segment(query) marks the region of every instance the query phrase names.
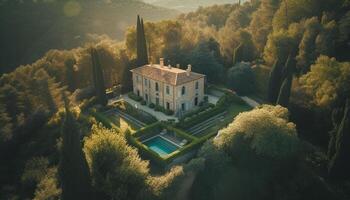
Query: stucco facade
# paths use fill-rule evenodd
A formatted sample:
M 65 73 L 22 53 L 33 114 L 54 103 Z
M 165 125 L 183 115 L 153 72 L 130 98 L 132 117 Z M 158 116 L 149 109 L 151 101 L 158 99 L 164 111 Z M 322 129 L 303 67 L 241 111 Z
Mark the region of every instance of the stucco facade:
M 162 59 L 160 65 L 147 65 L 131 70 L 133 81 L 133 92 L 144 99 L 148 104 L 153 103 L 174 111 L 176 115 L 180 115 L 192 109 L 200 104 L 204 99 L 204 93 L 205 75 L 199 74 L 191 71 L 191 66 L 188 66 L 187 70 L 183 70 L 177 67 L 164 66 Z

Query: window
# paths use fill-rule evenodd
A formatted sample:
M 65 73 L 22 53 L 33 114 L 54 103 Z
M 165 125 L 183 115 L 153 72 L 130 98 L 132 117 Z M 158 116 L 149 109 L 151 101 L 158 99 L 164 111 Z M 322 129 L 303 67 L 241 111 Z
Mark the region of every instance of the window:
M 168 94 L 170 94 L 170 90 L 169 86 L 166 86 L 166 94 L 170 95 Z
M 140 92 L 141 91 L 137 90 L 137 96 L 140 96 Z
M 145 94 L 145 100 L 148 101 L 148 94 Z
M 159 91 L 159 85 L 156 81 L 155 86 L 155 90 L 158 91 Z
M 197 106 L 198 104 L 198 98 L 197 96 L 194 100 L 194 105 Z
M 181 92 L 182 95 L 185 95 L 186 91 L 185 85 L 184 87 L 183 85 Z
M 139 77 L 140 76 L 136 75 L 136 82 L 139 83 Z
M 195 89 L 199 89 L 199 82 L 197 80 L 195 84 Z
M 156 105 L 159 105 L 159 98 L 157 96 L 156 101 Z
M 170 110 L 170 103 L 168 102 L 166 102 L 166 109 L 169 110 Z
M 148 82 L 147 79 L 144 79 L 145 86 L 147 86 Z

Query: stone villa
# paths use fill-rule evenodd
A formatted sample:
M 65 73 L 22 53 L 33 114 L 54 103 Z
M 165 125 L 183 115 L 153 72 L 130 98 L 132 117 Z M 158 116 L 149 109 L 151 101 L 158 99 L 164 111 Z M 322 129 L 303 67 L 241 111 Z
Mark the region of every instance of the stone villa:
M 133 92 L 144 99 L 148 104 L 153 103 L 174 111 L 177 116 L 181 115 L 181 114 L 198 106 L 204 99 L 204 93 L 205 75 L 197 73 L 191 71 L 191 65 L 188 66 L 187 70 L 180 69 L 179 64 L 177 67 L 167 66 L 164 65 L 164 59 L 160 58 L 160 64 L 148 64 L 131 70 L 133 81 Z

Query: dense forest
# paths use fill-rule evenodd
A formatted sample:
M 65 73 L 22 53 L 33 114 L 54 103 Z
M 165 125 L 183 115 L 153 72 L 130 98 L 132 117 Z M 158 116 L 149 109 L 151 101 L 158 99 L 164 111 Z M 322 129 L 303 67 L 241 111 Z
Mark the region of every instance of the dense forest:
M 11 71 L 19 65 L 30 63 L 41 57 L 50 49 L 69 49 L 83 45 L 88 42 L 93 41 L 95 34 L 101 35 L 105 34 L 114 39 L 122 40 L 124 36 L 124 32 L 126 28 L 134 23 L 134 19 L 137 14 L 141 14 L 149 20 L 155 21 L 165 19 L 169 19 L 175 17 L 180 12 L 151 5 L 137 0 L 112 0 L 108 1 L 82 0 L 69 1 L 53 0 L 48 1 L 44 0 L 2 0 L 0 3 L 0 42 L 2 45 L 0 52 L 4 57 L 0 60 L 0 74 Z
M 193 12 L 182 14 L 173 19 L 154 22 L 145 18 L 144 29 L 150 62 L 156 63 L 163 56 L 167 64 L 185 66 L 192 64 L 194 71 L 206 74 L 208 82 L 229 87 L 241 95 L 246 95 L 268 104 L 238 115 L 227 127 L 220 130 L 218 136 L 204 144 L 194 159 L 187 163 L 173 168 L 161 174 L 152 173 L 149 163 L 141 159 L 136 150 L 127 144 L 124 133 L 108 129 L 97 123 L 95 119 L 86 114 L 86 108 L 96 101 L 91 91 L 94 58 L 98 57 L 103 74 L 106 89 L 121 84 L 126 87 L 130 80 L 129 70 L 137 64 L 136 26 L 127 27 L 124 41 L 116 41 L 105 35 L 95 35 L 90 42 L 70 50 L 51 50 L 32 64 L 20 66 L 0 78 L 0 158 L 5 162 L 0 167 L 0 199 L 52 199 L 69 198 L 69 188 L 80 192 L 85 191 L 86 198 L 109 199 L 182 199 L 178 192 L 189 177 L 194 179 L 189 195 L 193 199 L 350 199 L 350 193 L 350 135 L 350 101 L 350 0 L 254 0 L 240 4 L 231 4 L 202 7 Z M 67 152 L 72 152 L 74 170 L 70 170 L 60 158 Z M 73 182 L 81 180 L 81 187 L 76 188 L 65 185 L 68 181 L 57 177 L 65 177 Z M 72 141 L 81 141 L 76 144 L 64 142 L 70 131 L 76 133 Z M 86 24 L 93 24 L 93 18 L 83 18 Z M 3 57 L 12 57 L 6 52 L 2 52 Z M 136 21 L 136 15 L 127 21 Z M 5 60 L 11 69 L 13 64 Z
M 182 12 L 186 12 L 193 11 L 200 7 L 200 6 L 204 7 L 209 6 L 216 4 L 218 5 L 223 4 L 230 4 L 237 3 L 240 1 L 238 0 L 144 0 L 144 2 L 163 7 L 170 8 L 178 10 Z M 241 2 L 244 2 L 246 0 L 241 0 Z

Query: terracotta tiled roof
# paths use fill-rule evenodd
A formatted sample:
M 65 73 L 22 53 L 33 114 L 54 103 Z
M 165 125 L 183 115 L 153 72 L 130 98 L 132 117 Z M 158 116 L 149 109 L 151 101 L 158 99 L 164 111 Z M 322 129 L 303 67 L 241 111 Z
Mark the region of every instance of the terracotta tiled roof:
M 190 72 L 189 77 L 187 74 L 186 70 L 183 70 L 178 68 L 165 66 L 161 67 L 160 65 L 156 65 L 152 64 L 154 65 L 147 65 L 136 68 L 131 70 L 131 72 L 138 74 L 139 74 L 150 79 L 156 80 L 162 82 L 172 85 L 180 85 L 200 78 L 205 77 L 205 75 L 193 72 Z

